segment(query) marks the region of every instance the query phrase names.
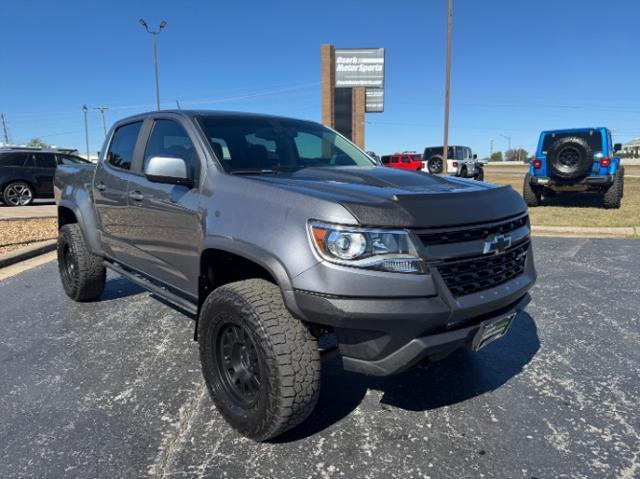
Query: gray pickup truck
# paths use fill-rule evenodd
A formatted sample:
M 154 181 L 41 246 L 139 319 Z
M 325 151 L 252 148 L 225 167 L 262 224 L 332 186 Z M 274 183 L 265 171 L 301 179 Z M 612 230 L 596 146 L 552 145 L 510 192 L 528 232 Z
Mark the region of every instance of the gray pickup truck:
M 65 294 L 77 301 L 97 300 L 104 289 L 108 268 L 196 317 L 195 337 L 198 342 L 203 374 L 214 403 L 231 426 L 253 440 L 266 441 L 301 423 L 315 407 L 320 387 L 321 356 L 334 341 L 346 370 L 381 376 L 401 372 L 423 361 L 437 361 L 462 346 L 475 350 L 504 335 L 530 300 L 528 291 L 536 281 L 527 209 L 520 196 L 509 187 L 382 167 L 336 132 L 313 122 L 251 114 L 186 111 L 160 111 L 127 118 L 111 127 L 97 165 L 59 166 L 54 180 L 59 219 L 58 259 Z

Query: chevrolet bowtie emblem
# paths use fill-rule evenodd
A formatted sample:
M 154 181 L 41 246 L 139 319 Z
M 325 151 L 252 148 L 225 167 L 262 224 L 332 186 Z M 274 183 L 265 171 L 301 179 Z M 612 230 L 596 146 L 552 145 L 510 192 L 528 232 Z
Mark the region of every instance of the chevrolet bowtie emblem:
M 500 234 L 489 236 L 485 242 L 483 250 L 483 254 L 495 253 L 495 254 L 503 252 L 510 246 L 512 241 L 511 236 L 507 236 Z

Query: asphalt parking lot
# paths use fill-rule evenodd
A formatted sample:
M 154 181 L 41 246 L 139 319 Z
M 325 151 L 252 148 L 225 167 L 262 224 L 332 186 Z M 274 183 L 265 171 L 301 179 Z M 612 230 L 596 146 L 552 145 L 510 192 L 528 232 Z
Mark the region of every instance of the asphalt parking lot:
M 462 350 L 440 363 L 387 379 L 370 378 L 342 371 L 338 357 L 325 364 L 320 403 L 309 420 L 274 443 L 257 444 L 243 438 L 228 428 L 212 405 L 202 382 L 191 320 L 117 276 L 111 276 L 101 302 L 77 305 L 65 297 L 59 284 L 55 261 L 0 281 L 0 477 L 108 477 L 327 478 L 554 477 L 640 478 L 640 348 L 640 245 L 639 241 L 536 238 L 534 244 L 539 276 L 528 315 L 515 323 L 507 336 L 476 354 Z

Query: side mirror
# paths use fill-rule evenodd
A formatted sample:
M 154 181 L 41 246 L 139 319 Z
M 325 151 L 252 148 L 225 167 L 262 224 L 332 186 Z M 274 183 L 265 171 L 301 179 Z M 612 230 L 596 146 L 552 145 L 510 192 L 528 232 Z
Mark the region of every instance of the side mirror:
M 614 146 L 614 152 L 617 152 L 622 150 L 622 144 L 620 143 L 615 143 Z
M 182 185 L 191 188 L 194 184 L 193 179 L 189 176 L 187 163 L 183 158 L 173 157 L 153 157 L 149 159 L 144 172 L 145 176 L 149 181 L 158 183 Z
M 477 154 L 473 154 L 473 158 L 475 161 L 478 157 L 477 156 Z

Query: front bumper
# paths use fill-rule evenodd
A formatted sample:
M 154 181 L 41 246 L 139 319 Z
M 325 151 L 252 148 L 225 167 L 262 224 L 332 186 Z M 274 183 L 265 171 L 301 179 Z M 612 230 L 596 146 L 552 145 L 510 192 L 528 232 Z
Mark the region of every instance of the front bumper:
M 530 299 L 528 291 L 534 284 L 536 277 L 531 248 L 529 249 L 523 274 L 493 288 L 458 297 L 452 295 L 437 270 L 426 276 L 430 283 L 430 294 L 421 297 L 411 296 L 390 296 L 391 291 L 397 293 L 392 283 L 388 284 L 387 295 L 381 294 L 364 297 L 327 294 L 298 289 L 294 293 L 296 308 L 302 320 L 331 327 L 336 335 L 345 369 L 377 376 L 391 375 L 404 371 L 424 359 L 435 361 L 441 359 L 459 347 L 470 344 L 483 321 L 514 313 L 521 313 Z
M 557 186 L 580 185 L 608 185 L 613 183 L 613 175 L 604 175 L 602 176 L 588 176 L 580 179 L 574 180 L 559 181 L 550 177 L 542 176 L 531 176 L 531 184 L 541 186 Z

